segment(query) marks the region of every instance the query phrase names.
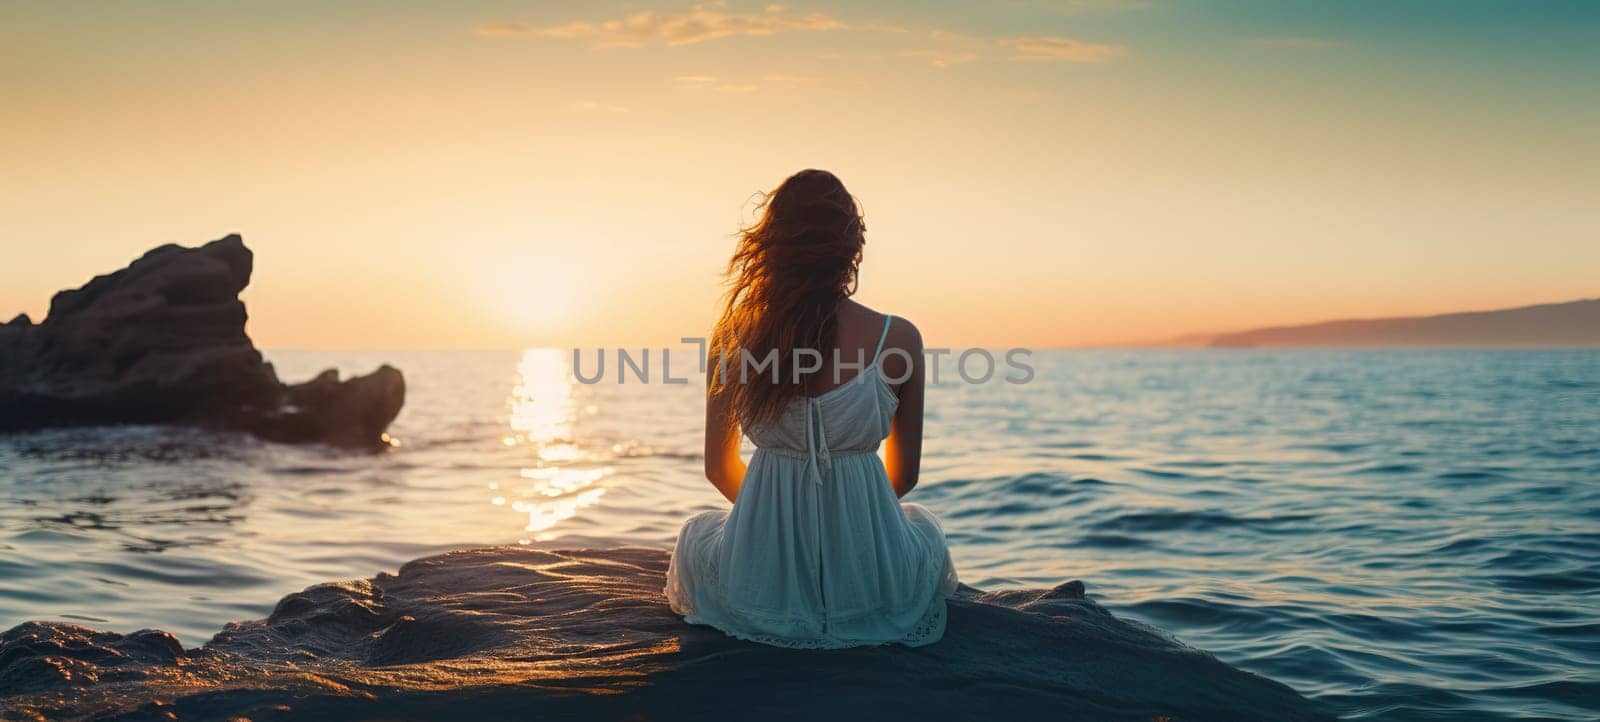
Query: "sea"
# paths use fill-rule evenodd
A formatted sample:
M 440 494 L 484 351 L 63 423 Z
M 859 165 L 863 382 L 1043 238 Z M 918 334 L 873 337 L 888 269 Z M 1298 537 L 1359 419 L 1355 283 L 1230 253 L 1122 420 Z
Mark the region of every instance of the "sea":
M 1594 720 L 1600 717 L 1600 351 L 1039 350 L 1028 383 L 1010 383 L 1004 369 L 983 383 L 964 382 L 947 356 L 928 395 L 922 483 L 908 496 L 941 516 L 962 582 L 984 589 L 1048 587 L 1076 578 L 1113 614 L 1149 623 L 1236 666 L 1285 683 L 1344 719 L 1361 720 Z M 686 516 L 728 505 L 702 477 L 703 388 L 689 360 L 672 359 L 681 384 L 611 375 L 592 385 L 577 381 L 570 348 L 496 351 L 268 351 L 282 378 L 301 381 L 328 367 L 359 374 L 389 362 L 405 372 L 409 397 L 391 432 L 398 445 L 379 453 L 275 445 L 241 435 L 158 427 L 65 429 L 0 436 L 0 630 L 27 620 L 59 620 L 124 632 L 153 627 L 175 632 L 186 646 L 200 646 L 228 621 L 265 617 L 281 596 L 324 581 L 368 577 L 420 556 L 470 545 L 669 547 Z

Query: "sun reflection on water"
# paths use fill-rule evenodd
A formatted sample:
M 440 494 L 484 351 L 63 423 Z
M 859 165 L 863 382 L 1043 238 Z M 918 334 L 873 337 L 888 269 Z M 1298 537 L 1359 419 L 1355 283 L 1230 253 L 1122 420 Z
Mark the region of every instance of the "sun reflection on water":
M 569 443 L 575 419 L 576 402 L 573 385 L 563 358 L 556 349 L 529 349 L 524 351 L 517 368 L 517 380 L 511 391 L 509 402 L 511 411 L 509 423 L 513 435 L 506 437 L 507 446 L 521 442 L 544 444 L 555 442 Z
M 528 516 L 523 531 L 533 535 L 518 542 L 547 541 L 558 536 L 553 530 L 561 522 L 575 517 L 579 510 L 594 504 L 606 493 L 602 481 L 613 473 L 612 467 L 583 466 L 584 462 L 592 461 L 575 438 L 574 430 L 579 414 L 596 414 L 597 408 L 591 404 L 579 407 L 574 380 L 562 354 L 556 349 L 528 349 L 523 354 L 517 368 L 517 380 L 509 394 L 509 433 L 501 441 L 507 448 L 525 447 L 533 457 L 532 466 L 521 468 L 517 484 L 492 483 L 489 490 L 497 492 L 489 502 Z

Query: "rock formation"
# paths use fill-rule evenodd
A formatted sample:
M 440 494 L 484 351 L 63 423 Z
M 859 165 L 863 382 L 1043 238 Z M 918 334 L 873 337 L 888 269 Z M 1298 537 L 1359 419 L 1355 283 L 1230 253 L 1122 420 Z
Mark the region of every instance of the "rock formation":
M 1118 619 L 1084 596 L 1083 584 L 1074 581 L 1049 589 L 985 593 L 964 586 L 951 601 L 947 635 L 935 645 L 913 649 L 895 646 L 828 651 L 785 650 L 732 639 L 712 629 L 687 625 L 669 610 L 662 593 L 668 553 L 649 549 L 549 551 L 514 547 L 465 550 L 417 560 L 369 580 L 319 585 L 283 598 L 265 620 L 230 624 L 203 647 L 186 651 L 170 634 L 149 630 L 123 635 L 62 623 L 29 622 L 0 634 L 0 708 L 16 719 L 402 719 L 813 720 L 966 719 L 1256 721 L 1332 720 L 1284 685 L 1236 669 L 1146 626 Z
M 181 424 L 250 432 L 273 441 L 318 442 L 350 447 L 375 447 L 386 443 L 385 431 L 404 403 L 404 379 L 399 371 L 386 365 L 369 375 L 342 381 L 331 369 L 307 384 L 283 385 L 244 332 L 247 311 L 237 296 L 250 280 L 253 256 L 236 234 L 193 249 L 169 244 L 153 249 L 124 269 L 95 278 L 81 288 L 55 294 L 46 318 L 36 325 L 24 314 L 0 326 L 0 432 L 63 426 L 111 424 Z

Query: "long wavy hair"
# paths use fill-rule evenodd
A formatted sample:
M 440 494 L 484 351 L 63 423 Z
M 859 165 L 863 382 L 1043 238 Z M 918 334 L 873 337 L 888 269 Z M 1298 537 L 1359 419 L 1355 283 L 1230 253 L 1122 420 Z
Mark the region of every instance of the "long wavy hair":
M 865 226 L 857 203 L 838 178 L 826 171 L 810 169 L 797 172 L 760 200 L 758 221 L 740 231 L 737 244 L 726 271 L 729 286 L 722 313 L 713 330 L 710 347 L 712 393 L 731 395 L 730 412 L 745 426 L 776 420 L 791 401 L 804 393 L 805 385 L 795 379 L 796 349 L 811 349 L 827 355 L 837 342 L 836 309 L 855 289 L 864 242 Z M 777 381 L 769 369 L 741 373 L 742 351 L 760 363 L 772 350 L 777 352 Z

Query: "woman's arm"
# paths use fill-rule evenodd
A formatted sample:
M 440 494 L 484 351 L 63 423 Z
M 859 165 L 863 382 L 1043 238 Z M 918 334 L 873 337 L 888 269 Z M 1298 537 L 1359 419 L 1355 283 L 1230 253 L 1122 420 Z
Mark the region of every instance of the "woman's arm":
M 911 355 L 909 375 L 898 388 L 899 403 L 891 424 L 890 434 L 886 442 L 885 463 L 888 478 L 897 497 L 903 497 L 915 487 L 919 479 L 923 426 L 925 363 L 921 336 L 916 327 L 901 319 L 897 319 L 905 329 L 900 333 L 891 333 L 891 348 L 902 349 Z M 897 362 L 884 370 L 891 379 L 906 376 L 905 359 L 895 354 Z
M 704 450 L 705 475 L 712 485 L 731 502 L 736 501 L 747 467 L 740 457 L 740 431 L 738 423 L 731 414 L 730 395 L 726 393 L 715 393 L 708 387 L 706 410 Z

